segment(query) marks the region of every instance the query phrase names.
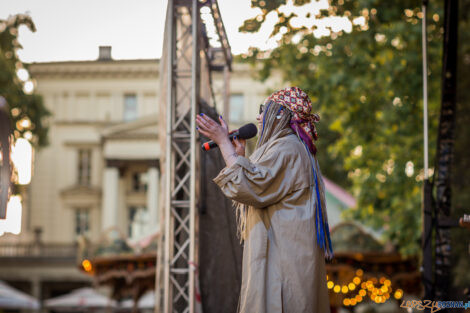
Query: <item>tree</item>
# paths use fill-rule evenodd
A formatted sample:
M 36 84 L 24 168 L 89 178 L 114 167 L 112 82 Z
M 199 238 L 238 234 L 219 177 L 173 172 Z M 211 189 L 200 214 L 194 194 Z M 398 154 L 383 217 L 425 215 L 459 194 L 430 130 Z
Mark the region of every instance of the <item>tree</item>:
M 47 136 L 48 128 L 45 124 L 45 118 L 51 114 L 43 104 L 42 97 L 32 92 L 31 87 L 33 83 L 31 80 L 22 81 L 18 76 L 19 71 L 27 75 L 26 68 L 17 55 L 17 51 L 22 48 L 18 41 L 18 30 L 20 26 L 27 26 L 33 33 L 36 29 L 32 19 L 27 15 L 19 14 L 8 18 L 7 20 L 0 20 L 0 96 L 4 97 L 7 101 L 9 106 L 9 114 L 11 118 L 11 127 L 15 140 L 21 137 L 28 139 L 34 146 L 39 147 L 47 145 Z
M 341 177 L 348 177 L 342 184 L 351 190 L 358 201 L 357 207 L 346 212 L 346 216 L 360 220 L 376 229 L 381 230 L 384 238 L 396 245 L 403 255 L 418 254 L 421 231 L 421 190 L 424 173 L 423 168 L 421 30 L 421 1 L 402 0 L 393 2 L 382 0 L 332 0 L 327 8 L 317 11 L 286 10 L 286 1 L 262 1 L 252 0 L 252 6 L 262 9 L 260 15 L 244 22 L 241 31 L 257 32 L 270 15 L 278 16 L 271 35 L 279 39 L 279 46 L 271 51 L 261 51 L 253 47 L 243 58 L 248 62 L 263 64 L 258 78 L 265 80 L 273 70 L 281 71 L 284 80 L 307 91 L 322 119 L 319 125 L 318 157 L 324 174 L 340 182 Z M 441 20 L 442 8 L 438 1 L 431 1 L 428 30 L 429 76 L 430 165 L 433 161 L 440 102 L 440 71 L 442 32 Z M 293 0 L 294 7 L 308 6 L 311 1 Z M 325 22 L 329 22 L 329 26 L 319 27 Z M 320 38 L 321 31 L 327 35 Z
M 35 31 L 35 27 L 30 17 L 26 15 L 10 16 L 7 20 L 0 20 L 0 96 L 3 103 L 6 99 L 7 105 L 7 115 L 10 122 L 10 129 L 13 135 L 10 141 L 10 145 L 14 145 L 19 138 L 24 138 L 37 148 L 47 145 L 47 136 L 48 128 L 45 124 L 45 118 L 51 114 L 42 103 L 42 97 L 33 92 L 34 86 L 32 80 L 28 79 L 29 75 L 24 65 L 19 59 L 17 55 L 17 51 L 22 48 L 18 41 L 18 28 L 23 25 L 27 27 L 32 31 Z M 8 199 L 4 196 L 9 194 L 10 188 L 0 187 L 3 197 L 1 205 L 2 216 Z M 14 176 L 4 175 L 12 180 L 13 186 L 11 193 L 21 193 Z M 4 164 L 2 167 L 2 172 L 10 173 L 10 169 Z

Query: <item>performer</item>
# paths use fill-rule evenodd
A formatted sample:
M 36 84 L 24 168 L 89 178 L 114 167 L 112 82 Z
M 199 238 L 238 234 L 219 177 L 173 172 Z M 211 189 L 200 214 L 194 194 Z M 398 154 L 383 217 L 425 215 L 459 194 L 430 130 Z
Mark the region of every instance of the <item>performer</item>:
M 273 93 L 264 102 L 257 117 L 259 123 L 260 131 L 255 150 L 249 159 L 245 157 L 245 141 L 237 139 L 232 143 L 228 137 L 228 128 L 221 116 L 219 124 L 205 115 L 198 116 L 196 121 L 200 133 L 216 142 L 221 151 L 227 165 L 214 180 L 228 198 L 232 199 L 236 205 L 239 234 L 244 243 L 242 270 L 242 283 L 239 304 L 239 313 L 330 313 L 329 298 L 326 282 L 325 258 L 331 258 L 333 254 L 328 227 L 324 186 L 318 162 L 315 156 L 316 150 L 314 142 L 317 138 L 315 123 L 319 121 L 319 115 L 311 113 L 312 105 L 308 95 L 298 87 L 291 87 Z

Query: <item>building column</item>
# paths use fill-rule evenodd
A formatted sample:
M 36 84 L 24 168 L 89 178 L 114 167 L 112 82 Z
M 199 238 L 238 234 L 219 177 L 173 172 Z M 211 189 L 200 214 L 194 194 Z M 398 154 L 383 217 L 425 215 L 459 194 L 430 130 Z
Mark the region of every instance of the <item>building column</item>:
M 136 94 L 137 108 L 137 118 L 139 118 L 145 116 L 149 114 L 146 110 L 145 104 L 144 101 L 144 94 L 142 91 L 138 91 Z
M 39 301 L 41 301 L 42 297 L 41 282 L 40 278 L 36 276 L 35 276 L 31 278 L 31 295 Z
M 159 216 L 159 209 L 158 207 L 160 187 L 159 185 L 160 181 L 160 172 L 159 168 L 155 166 L 151 166 L 148 170 L 148 175 L 147 198 L 147 209 L 149 213 L 150 222 L 149 224 L 150 232 L 152 233 L 159 230 L 160 226 Z
M 104 231 L 111 227 L 118 226 L 118 200 L 119 178 L 119 169 L 116 167 L 106 167 L 104 170 L 103 186 L 102 213 L 102 231 Z

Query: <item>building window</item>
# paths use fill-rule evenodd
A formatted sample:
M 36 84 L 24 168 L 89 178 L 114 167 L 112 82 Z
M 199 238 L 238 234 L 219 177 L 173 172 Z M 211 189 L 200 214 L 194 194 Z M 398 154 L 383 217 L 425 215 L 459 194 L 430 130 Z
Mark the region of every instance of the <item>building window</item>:
M 89 210 L 85 209 L 76 209 L 75 212 L 75 235 L 78 236 L 83 235 L 87 235 L 89 231 Z
M 78 184 L 81 185 L 90 185 L 91 181 L 91 149 L 79 149 L 78 152 Z
M 135 120 L 137 117 L 137 99 L 136 94 L 128 94 L 124 95 L 124 120 L 127 121 Z
M 130 206 L 129 209 L 129 213 L 128 234 L 129 238 L 134 239 L 139 239 L 143 237 L 143 236 L 147 234 L 147 229 L 149 224 L 149 220 L 148 211 L 146 207 L 142 206 Z
M 244 98 L 244 94 L 231 94 L 230 97 L 230 122 L 237 123 L 239 123 L 243 121 Z
M 147 191 L 148 181 L 148 173 L 146 172 L 134 172 L 132 176 L 132 191 L 137 192 L 143 192 Z

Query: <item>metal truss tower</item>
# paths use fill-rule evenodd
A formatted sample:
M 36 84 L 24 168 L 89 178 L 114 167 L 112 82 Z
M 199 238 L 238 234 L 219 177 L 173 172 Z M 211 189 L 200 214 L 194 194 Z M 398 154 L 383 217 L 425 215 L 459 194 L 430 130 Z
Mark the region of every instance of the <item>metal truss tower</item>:
M 164 312 L 193 312 L 194 304 L 194 273 L 191 269 L 190 262 L 194 262 L 195 254 L 195 213 L 196 149 L 195 116 L 198 111 L 198 82 L 196 78 L 199 62 L 197 33 L 199 26 L 198 1 L 183 3 L 169 0 L 168 5 L 170 31 L 167 44 L 168 54 L 167 112 L 166 145 L 166 169 L 165 242 L 164 279 Z
M 166 79 L 166 107 L 165 178 L 165 231 L 163 241 L 164 257 L 157 272 L 163 272 L 163 279 L 158 287 L 163 288 L 163 313 L 182 312 L 195 312 L 195 264 L 197 264 L 197 217 L 196 204 L 198 173 L 196 165 L 199 151 L 196 147 L 197 136 L 195 118 L 199 111 L 199 104 L 202 99 L 210 104 L 209 98 L 214 96 L 213 92 L 200 93 L 202 89 L 212 89 L 210 75 L 211 70 L 230 70 L 232 57 L 216 0 L 169 0 L 165 32 L 166 76 L 160 79 Z M 212 47 L 201 17 L 201 10 L 205 6 L 205 11 L 210 13 L 219 43 L 219 47 Z

